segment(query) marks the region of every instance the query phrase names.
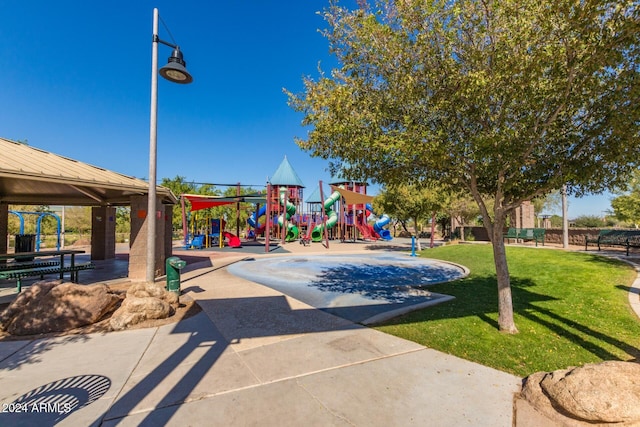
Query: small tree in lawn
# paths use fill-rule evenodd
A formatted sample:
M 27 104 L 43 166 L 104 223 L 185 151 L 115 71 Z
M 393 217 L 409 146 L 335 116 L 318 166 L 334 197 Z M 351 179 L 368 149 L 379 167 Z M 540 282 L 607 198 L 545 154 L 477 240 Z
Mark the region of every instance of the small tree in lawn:
M 445 206 L 452 219 L 451 232 L 454 233 L 454 227 L 453 220 L 460 224 L 460 239 L 464 241 L 465 239 L 465 224 L 469 224 L 473 218 L 477 219 L 480 215 L 477 203 L 470 197 L 468 193 L 462 193 L 459 192 L 451 197 L 449 203 Z
M 304 114 L 303 124 L 311 127 L 306 139 L 297 143 L 314 155 L 348 165 L 353 172 L 379 183 L 430 182 L 465 188 L 477 203 L 493 247 L 498 289 L 498 322 L 500 330 L 516 334 L 510 280 L 502 234 L 507 216 L 521 203 L 567 185 L 569 192 L 579 195 L 614 188 L 638 165 L 639 154 L 640 92 L 638 55 L 640 51 L 638 2 L 628 0 L 579 2 L 566 0 L 490 0 L 376 1 L 372 4 L 362 0 L 354 11 L 334 4 L 323 14 L 330 26 L 325 33 L 340 66 L 327 75 L 305 79 L 303 94 L 288 94 L 291 107 Z
M 385 187 L 381 193 L 374 200 L 374 207 L 376 211 L 385 213 L 398 219 L 401 223 L 405 224 L 409 220 L 413 220 L 416 236 L 418 238 L 421 230 L 420 224 L 434 218 L 437 212 L 442 209 L 446 199 L 446 194 L 441 189 L 434 187 L 419 187 L 415 185 L 397 184 L 393 184 Z M 433 241 L 433 229 L 431 235 Z

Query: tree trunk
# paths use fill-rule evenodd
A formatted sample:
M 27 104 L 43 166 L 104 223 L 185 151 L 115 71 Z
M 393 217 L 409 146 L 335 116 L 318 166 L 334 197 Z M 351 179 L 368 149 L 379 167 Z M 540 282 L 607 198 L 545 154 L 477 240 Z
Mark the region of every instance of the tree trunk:
M 498 289 L 498 313 L 499 311 L 498 323 L 500 331 L 512 334 L 519 333 L 514 321 L 513 305 L 509 273 L 504 242 L 502 235 L 504 229 L 499 225 L 503 222 L 496 221 L 493 227 L 492 242 Z
M 430 241 L 430 248 L 433 248 L 434 246 L 435 223 L 436 217 L 436 212 L 434 212 L 432 213 L 431 222 Z
M 418 219 L 416 218 L 414 218 L 414 225 L 416 240 L 415 238 L 416 243 L 416 247 L 418 252 L 419 252 L 422 250 L 420 240 L 420 235 L 417 229 L 418 229 Z

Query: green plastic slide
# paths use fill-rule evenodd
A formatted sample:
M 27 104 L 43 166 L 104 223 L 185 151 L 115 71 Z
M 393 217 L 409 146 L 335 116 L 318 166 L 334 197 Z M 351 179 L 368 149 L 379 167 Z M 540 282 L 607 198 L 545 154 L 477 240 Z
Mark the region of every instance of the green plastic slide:
M 339 200 L 341 196 L 338 191 L 334 191 L 329 198 L 325 200 L 324 205 L 325 213 L 327 216 L 326 225 L 327 229 L 334 227 L 338 221 L 338 216 L 336 212 L 332 209 L 333 205 Z M 314 242 L 318 242 L 322 241 L 323 234 L 325 223 L 323 223 L 316 226 L 312 231 L 311 236 L 311 240 Z

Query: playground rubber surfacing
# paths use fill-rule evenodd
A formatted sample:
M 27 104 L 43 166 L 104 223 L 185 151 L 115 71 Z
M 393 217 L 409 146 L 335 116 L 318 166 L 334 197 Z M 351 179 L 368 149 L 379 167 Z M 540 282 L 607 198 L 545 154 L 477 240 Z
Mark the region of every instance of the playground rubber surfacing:
M 391 253 L 365 254 L 343 254 L 324 255 L 297 255 L 261 258 L 249 258 L 229 266 L 228 271 L 234 275 L 272 288 L 316 308 L 354 322 L 364 324 L 376 323 L 415 310 L 450 300 L 451 296 L 429 292 L 428 285 L 459 279 L 468 276 L 468 270 L 461 266 L 437 260 L 412 257 L 406 254 Z

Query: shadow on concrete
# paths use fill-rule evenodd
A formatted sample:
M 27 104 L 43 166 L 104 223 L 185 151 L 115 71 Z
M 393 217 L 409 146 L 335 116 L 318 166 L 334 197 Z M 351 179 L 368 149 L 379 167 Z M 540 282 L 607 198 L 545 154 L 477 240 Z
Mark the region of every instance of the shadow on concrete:
M 325 314 L 315 309 L 292 310 L 285 296 L 197 300 L 206 313 L 215 313 L 215 319 L 209 320 L 206 315 L 192 317 L 176 324 L 170 334 L 188 334 L 188 339 L 180 347 L 176 348 L 149 373 L 135 382 L 133 387 L 118 397 L 106 414 L 94 421 L 91 425 L 116 425 L 120 419 L 135 410 L 142 411 L 137 406 L 142 399 L 151 394 L 160 395 L 153 408 L 145 408 L 148 412 L 138 425 L 166 425 L 171 420 L 182 403 L 199 398 L 190 395 L 205 376 L 218 361 L 230 344 L 238 343 L 245 339 L 353 329 L 362 327 Z M 182 371 L 178 381 L 167 389 L 163 381 L 181 366 L 189 368 Z M 194 359 L 195 352 L 201 355 Z
M 87 406 L 101 398 L 111 389 L 111 379 L 102 375 L 81 375 L 62 379 L 43 385 L 24 394 L 7 405 L 7 411 L 0 412 L 0 424 L 8 426 L 28 425 L 35 426 L 52 426 L 61 422 L 75 411 Z

